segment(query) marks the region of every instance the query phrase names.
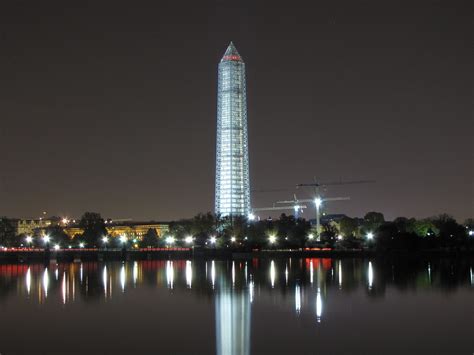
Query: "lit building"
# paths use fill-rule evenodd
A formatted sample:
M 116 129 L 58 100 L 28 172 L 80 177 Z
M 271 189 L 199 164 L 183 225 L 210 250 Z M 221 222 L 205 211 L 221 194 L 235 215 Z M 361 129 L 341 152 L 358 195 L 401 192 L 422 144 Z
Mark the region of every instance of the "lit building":
M 124 235 L 129 239 L 136 238 L 141 239 L 150 229 L 154 229 L 160 239 L 163 235 L 169 231 L 169 226 L 167 223 L 157 222 L 129 222 L 127 223 L 122 223 L 106 225 L 107 234 L 112 237 L 118 237 Z M 71 238 L 73 238 L 78 235 L 82 235 L 84 231 L 81 227 L 74 226 L 64 228 L 64 232 Z
M 217 128 L 216 157 L 215 209 L 215 213 L 223 216 L 236 215 L 248 215 L 250 211 L 249 167 L 248 150 L 247 117 L 245 71 L 245 65 L 243 61 L 232 42 L 228 47 L 218 66 Z

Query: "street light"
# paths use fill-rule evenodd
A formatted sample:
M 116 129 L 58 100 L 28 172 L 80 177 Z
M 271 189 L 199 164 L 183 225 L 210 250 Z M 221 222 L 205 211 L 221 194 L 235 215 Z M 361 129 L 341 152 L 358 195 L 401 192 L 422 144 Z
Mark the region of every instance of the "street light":
M 123 244 L 127 243 L 127 237 L 125 235 L 121 235 L 120 238 L 119 237 L 121 243 Z
M 252 213 L 251 212 L 248 216 L 248 220 L 250 221 L 254 221 L 255 219 L 255 215 Z
M 175 243 L 175 238 L 172 236 L 168 236 L 166 239 L 166 243 L 169 245 L 171 245 Z
M 210 239 L 210 243 L 212 244 L 216 244 L 216 237 L 215 236 L 211 236 Z
M 193 238 L 192 236 L 189 236 L 185 237 L 185 243 L 190 244 L 194 243 L 193 242 Z
M 313 234 L 309 234 L 308 237 L 309 240 L 313 240 L 314 239 L 314 235 Z
M 27 236 L 26 238 L 26 242 L 28 246 L 30 246 L 33 240 L 34 239 L 30 236 Z
M 236 240 L 236 238 L 235 237 L 231 237 L 230 241 L 231 239 L 231 242 L 235 242 Z
M 82 248 L 86 247 L 85 246 L 85 245 L 82 241 L 80 244 L 79 242 L 79 247 Z
M 55 244 L 57 245 L 54 245 L 54 250 L 59 250 L 60 249 L 60 245 L 59 244 Z
M 44 235 L 43 237 L 43 241 L 46 247 L 48 248 L 49 246 L 50 239 L 49 235 Z
M 105 249 L 106 248 L 108 241 L 108 237 L 106 236 L 105 235 L 102 239 L 102 241 L 104 245 Z
M 368 240 L 372 240 L 374 238 L 374 234 L 372 232 L 368 232 L 366 236 Z
M 268 239 L 269 239 L 270 244 L 272 244 L 276 243 L 277 238 L 276 237 L 275 235 L 270 235 Z

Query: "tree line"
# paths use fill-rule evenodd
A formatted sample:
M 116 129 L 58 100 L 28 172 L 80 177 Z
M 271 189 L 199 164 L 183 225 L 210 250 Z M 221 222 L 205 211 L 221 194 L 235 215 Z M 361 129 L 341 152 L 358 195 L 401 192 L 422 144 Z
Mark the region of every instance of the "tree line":
M 279 218 L 250 221 L 243 216 L 225 217 L 217 216 L 211 213 L 200 213 L 192 218 L 169 222 L 169 233 L 159 238 L 155 229 L 150 229 L 145 235 L 132 238 L 113 238 L 108 236 L 105 221 L 98 212 L 85 212 L 77 224 L 84 232 L 70 239 L 61 225 L 52 225 L 44 229 L 41 234 L 30 236 L 17 236 L 14 221 L 0 216 L 0 246 L 11 247 L 19 247 L 23 246 L 40 247 L 58 245 L 62 248 L 73 247 L 101 248 L 108 247 L 179 247 L 225 248 L 245 250 L 264 249 L 299 249 L 309 247 L 321 247 L 339 249 L 357 249 L 366 248 L 384 251 L 395 250 L 460 249 L 474 250 L 474 219 L 468 219 L 460 225 L 452 216 L 446 214 L 424 219 L 399 217 L 391 221 L 386 221 L 383 214 L 379 212 L 369 212 L 362 218 L 352 218 L 346 216 L 339 220 L 322 223 L 319 231 L 303 218 L 296 218 L 292 215 L 282 214 Z M 44 235 L 49 236 L 46 241 Z

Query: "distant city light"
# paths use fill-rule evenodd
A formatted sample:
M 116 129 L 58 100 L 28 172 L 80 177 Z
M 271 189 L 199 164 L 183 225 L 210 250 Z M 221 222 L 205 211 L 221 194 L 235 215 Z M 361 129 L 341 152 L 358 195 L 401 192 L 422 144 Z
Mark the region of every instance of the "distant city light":
M 189 244 L 193 243 L 193 238 L 192 236 L 188 236 L 186 237 L 185 238 L 185 243 Z
M 210 237 L 210 242 L 211 244 L 215 244 L 216 242 L 216 238 L 217 237 L 214 236 Z
M 57 250 L 61 249 L 60 248 L 60 246 L 61 245 L 58 244 L 54 245 L 54 249 Z
M 269 239 L 270 244 L 274 244 L 275 243 L 277 239 L 275 235 L 270 235 L 268 239 Z
M 374 238 L 374 234 L 372 232 L 368 232 L 366 237 L 367 237 L 368 240 L 372 240 Z

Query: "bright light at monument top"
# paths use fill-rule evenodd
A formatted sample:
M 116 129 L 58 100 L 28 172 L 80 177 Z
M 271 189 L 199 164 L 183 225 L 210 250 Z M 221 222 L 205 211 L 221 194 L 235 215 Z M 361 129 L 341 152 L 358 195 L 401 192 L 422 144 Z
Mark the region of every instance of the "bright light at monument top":
M 216 164 L 215 207 L 215 212 L 223 216 L 234 215 L 249 215 L 250 209 L 249 169 L 248 148 L 247 121 L 245 65 L 243 61 L 232 42 L 228 47 L 218 66 L 218 86 L 217 119 Z

